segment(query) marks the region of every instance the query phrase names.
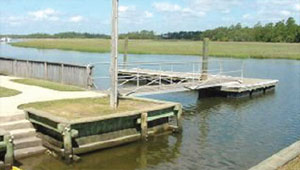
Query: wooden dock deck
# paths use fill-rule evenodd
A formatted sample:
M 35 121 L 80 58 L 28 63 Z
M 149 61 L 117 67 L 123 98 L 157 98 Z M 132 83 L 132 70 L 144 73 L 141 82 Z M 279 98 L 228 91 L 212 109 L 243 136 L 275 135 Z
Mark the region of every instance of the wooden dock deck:
M 162 93 L 166 93 L 182 91 L 198 91 L 206 95 L 219 95 L 229 97 L 238 97 L 246 95 L 251 95 L 255 93 L 268 91 L 274 89 L 278 82 L 278 80 L 260 79 L 249 78 L 228 76 L 219 74 L 217 75 L 208 74 L 208 78 L 205 80 L 201 80 L 201 74 L 199 73 L 172 72 L 168 71 L 161 71 L 142 69 L 119 69 L 119 80 L 124 83 L 120 85 L 123 85 L 130 82 L 132 84 L 129 86 L 124 86 L 119 89 L 119 92 L 123 95 L 142 95 Z

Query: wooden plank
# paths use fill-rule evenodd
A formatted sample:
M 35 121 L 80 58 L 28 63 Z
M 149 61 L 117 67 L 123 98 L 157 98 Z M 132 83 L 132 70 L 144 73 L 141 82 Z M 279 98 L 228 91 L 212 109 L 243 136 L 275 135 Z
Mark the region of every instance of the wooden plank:
M 201 79 L 203 80 L 207 80 L 208 78 L 208 46 L 209 40 L 208 38 L 204 38 L 203 43 L 203 50 L 202 65 L 202 72 Z
M 141 115 L 140 121 L 141 125 L 141 138 L 144 140 L 146 140 L 148 136 L 148 123 L 147 118 L 148 120 L 148 114 L 147 112 L 143 112 Z
M 147 122 L 148 122 L 164 118 L 169 117 L 170 117 L 174 116 L 174 112 L 170 112 L 165 114 L 155 116 L 147 117 Z M 137 123 L 140 124 L 141 124 L 142 120 L 142 118 L 138 118 L 140 119 L 137 119 Z

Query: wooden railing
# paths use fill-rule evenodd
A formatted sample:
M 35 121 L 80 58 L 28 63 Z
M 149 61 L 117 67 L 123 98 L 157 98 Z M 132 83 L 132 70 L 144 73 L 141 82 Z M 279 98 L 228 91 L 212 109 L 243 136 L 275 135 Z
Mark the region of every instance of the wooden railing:
M 93 85 L 93 81 L 92 77 L 93 67 L 92 65 L 80 65 L 61 63 L 41 61 L 26 60 L 9 58 L 0 57 L 0 73 L 2 74 L 15 76 L 20 77 L 42 79 L 60 83 L 65 84 L 78 86 L 86 88 L 91 88 Z

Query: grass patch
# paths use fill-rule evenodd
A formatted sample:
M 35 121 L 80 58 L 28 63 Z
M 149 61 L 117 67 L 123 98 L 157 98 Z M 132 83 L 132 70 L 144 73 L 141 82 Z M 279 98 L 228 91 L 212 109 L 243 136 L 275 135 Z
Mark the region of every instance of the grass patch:
M 43 80 L 33 79 L 13 79 L 15 80 L 10 80 L 14 82 L 23 84 L 28 85 L 37 86 L 54 90 L 61 91 L 85 91 L 82 88 L 69 85 L 66 85 L 58 83 Z
M 132 111 L 140 109 L 149 108 L 159 105 L 158 103 L 149 102 L 129 99 L 121 99 L 119 102 L 119 106 L 117 110 L 110 109 L 109 97 L 103 97 L 101 98 L 94 98 L 72 99 L 58 100 L 54 101 L 42 102 L 27 104 L 18 107 L 22 109 L 28 108 L 32 108 L 50 113 L 56 116 L 60 116 L 65 118 L 69 120 L 81 118 L 101 116 L 105 115 L 118 113 Z
M 15 90 L 2 87 L 0 87 L 0 98 L 3 97 L 8 97 L 17 95 L 21 93 L 20 91 Z
M 300 156 L 299 156 L 293 160 L 282 167 L 277 170 L 299 170 L 300 168 Z
M 209 55 L 212 56 L 223 57 L 246 58 L 269 58 L 292 59 L 300 59 L 300 43 L 272 43 L 250 42 L 210 42 L 209 49 Z M 155 54 L 178 55 L 202 55 L 202 41 L 181 41 L 159 40 L 129 40 L 129 47 L 128 51 L 132 54 Z M 104 53 L 110 51 L 110 40 L 102 39 L 37 39 L 28 41 L 12 43 L 13 46 L 24 47 L 28 47 L 44 49 L 56 49 L 77 51 L 88 52 L 95 52 Z M 124 40 L 120 40 L 119 45 L 120 49 L 118 50 L 122 53 L 124 50 Z

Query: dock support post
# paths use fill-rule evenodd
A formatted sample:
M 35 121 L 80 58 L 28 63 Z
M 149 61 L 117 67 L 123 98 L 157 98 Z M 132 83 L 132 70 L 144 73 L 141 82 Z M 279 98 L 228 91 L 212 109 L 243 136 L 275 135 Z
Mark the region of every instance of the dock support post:
M 13 138 L 11 135 L 6 135 L 4 136 L 4 140 L 5 142 L 7 147 L 6 148 L 6 152 L 4 161 L 5 167 L 6 170 L 10 170 L 12 168 L 14 161 L 14 153 Z
M 123 67 L 126 68 L 126 66 L 128 58 L 127 59 L 128 51 L 128 44 L 129 40 L 127 36 L 124 41 L 124 51 L 123 64 L 124 64 Z
M 181 105 L 177 105 L 175 109 L 177 112 L 176 116 L 177 128 L 177 132 L 181 132 L 182 130 L 182 109 Z
M 93 84 L 94 84 L 92 76 L 93 74 L 93 66 L 89 65 L 88 64 L 86 68 L 87 74 L 87 87 L 88 89 L 92 89 L 93 88 Z
M 148 134 L 148 124 L 147 120 L 148 118 L 148 114 L 149 113 L 145 112 L 141 114 L 141 136 L 143 140 L 147 140 Z
M 65 160 L 66 160 L 67 163 L 71 163 L 73 159 L 73 154 L 72 137 L 71 130 L 70 126 L 66 126 L 63 131 L 63 135 L 64 151 L 64 155 L 63 155 Z
M 209 40 L 208 38 L 204 38 L 203 43 L 203 51 L 202 66 L 202 72 L 201 79 L 203 80 L 207 80 L 208 76 L 208 48 Z

